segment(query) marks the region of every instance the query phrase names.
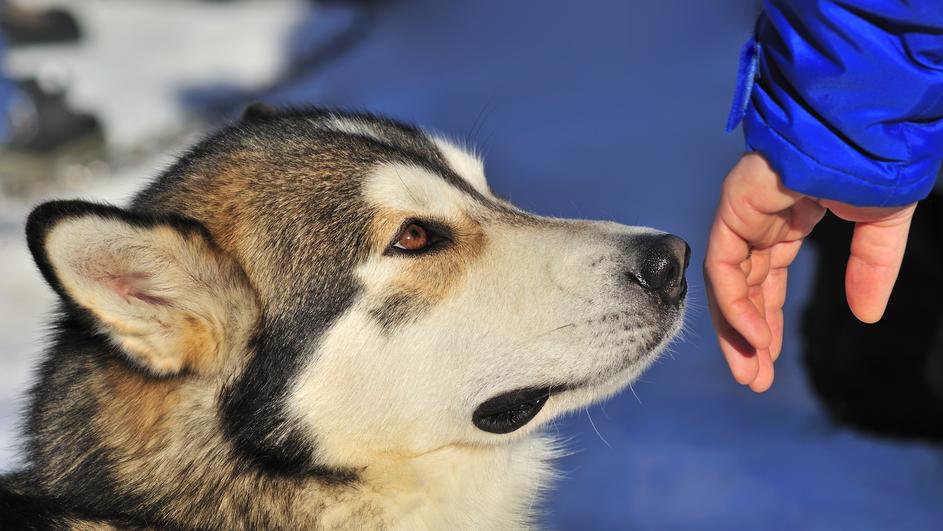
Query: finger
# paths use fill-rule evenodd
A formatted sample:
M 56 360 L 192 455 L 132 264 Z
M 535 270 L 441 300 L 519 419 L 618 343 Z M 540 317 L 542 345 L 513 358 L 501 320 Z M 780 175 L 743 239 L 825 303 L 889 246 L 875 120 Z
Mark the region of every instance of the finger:
M 853 235 L 849 260 L 847 266 L 845 280 L 846 295 L 850 309 L 858 319 L 866 323 L 878 322 L 883 314 L 900 269 L 906 245 L 912 214 L 912 209 L 905 215 L 882 221 L 857 223 Z
M 748 279 L 751 274 L 753 265 L 749 255 L 748 255 L 747 259 L 743 260 L 740 264 L 740 269 L 744 277 L 744 278 Z
M 749 298 L 751 302 L 763 318 L 765 322 L 766 318 L 766 312 L 765 314 L 766 305 L 764 299 L 763 284 L 750 286 L 748 289 Z
M 783 269 L 788 267 L 796 257 L 804 240 L 800 239 L 780 243 L 770 248 L 770 269 Z
M 768 351 L 772 362 L 776 362 L 782 350 L 784 329 L 784 316 L 782 308 L 767 312 L 767 321 L 771 331 L 771 343 Z
M 763 286 L 764 291 L 765 311 L 766 320 L 771 332 L 771 343 L 769 349 L 770 356 L 773 363 L 777 360 L 781 350 L 783 338 L 783 308 L 785 301 L 787 272 L 786 268 L 771 269 Z
M 771 359 L 774 363 L 778 358 L 782 348 L 784 332 L 784 319 L 783 308 L 785 303 L 787 288 L 787 279 L 788 267 L 797 255 L 803 241 L 799 239 L 778 244 L 770 249 L 770 270 L 764 284 L 765 314 L 771 333 L 771 343 L 769 349 Z
M 755 306 L 759 313 L 763 316 L 764 322 L 768 323 L 765 310 L 765 306 L 762 283 L 761 285 L 749 286 L 749 296 L 751 303 Z M 756 358 L 759 363 L 760 357 L 761 350 L 768 350 L 766 349 L 754 349 L 756 353 L 754 357 Z M 759 373 L 763 371 L 761 362 L 758 366 L 758 370 L 757 377 L 759 377 Z
M 757 351 L 758 369 L 757 377 L 750 383 L 750 387 L 754 392 L 761 393 L 767 391 L 772 385 L 774 378 L 774 369 L 769 350 Z
M 809 235 L 814 227 L 818 224 L 827 212 L 827 208 L 812 198 L 804 197 L 798 201 L 790 211 L 789 227 L 782 239 L 785 241 L 801 240 Z
M 772 384 L 773 373 L 771 357 L 769 349 L 757 349 L 755 356 L 757 363 L 757 372 L 755 378 L 749 384 L 750 388 L 756 392 L 763 392 L 768 389 Z M 767 278 L 754 278 L 761 284 L 749 286 L 750 299 L 766 320 L 767 319 L 766 310 L 766 305 L 764 295 L 764 288 Z M 768 252 L 766 252 L 765 268 L 763 266 L 764 259 L 758 256 L 754 255 L 754 260 L 759 263 L 754 267 L 754 271 L 764 269 L 768 268 Z
M 741 268 L 741 263 L 749 256 L 749 249 L 745 241 L 730 230 L 722 220 L 716 219 L 710 235 L 710 241 L 704 265 L 704 274 L 718 312 L 724 320 L 755 348 L 766 348 L 769 343 L 769 331 L 764 318 L 750 300 L 747 280 Z
M 751 264 L 746 275 L 746 281 L 748 286 L 758 286 L 762 284 L 766 277 L 769 271 L 771 254 L 770 249 L 757 250 L 755 249 L 751 252 L 749 261 Z
M 759 373 L 758 351 L 743 338 L 737 331 L 731 327 L 724 331 L 718 333 L 718 342 L 735 381 L 742 385 L 747 385 L 753 382 Z
M 716 298 L 712 295 L 709 284 L 707 285 L 708 305 L 714 326 L 717 332 L 718 342 L 732 375 L 737 382 L 743 385 L 749 384 L 756 378 L 758 367 L 755 349 L 726 321 L 714 302 Z

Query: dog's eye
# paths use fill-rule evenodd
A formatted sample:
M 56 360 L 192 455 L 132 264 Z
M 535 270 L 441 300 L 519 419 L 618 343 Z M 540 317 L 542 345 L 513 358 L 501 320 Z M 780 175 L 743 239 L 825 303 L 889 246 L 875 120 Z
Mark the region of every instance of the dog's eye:
M 430 238 L 426 228 L 416 223 L 411 223 L 406 226 L 393 246 L 404 251 L 417 252 L 424 250 L 430 243 Z
M 413 255 L 431 252 L 442 248 L 451 242 L 451 231 L 445 226 L 432 221 L 426 222 L 415 220 L 410 220 L 404 224 L 401 230 L 391 243 L 387 252 Z

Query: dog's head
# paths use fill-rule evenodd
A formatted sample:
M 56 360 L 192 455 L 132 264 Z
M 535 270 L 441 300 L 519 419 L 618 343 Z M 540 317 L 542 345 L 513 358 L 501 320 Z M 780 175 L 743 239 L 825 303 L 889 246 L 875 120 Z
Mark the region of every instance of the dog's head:
M 452 444 L 501 445 L 561 414 L 616 393 L 647 367 L 682 325 L 689 249 L 681 239 L 652 230 L 604 222 L 545 218 L 524 212 L 491 193 L 480 160 L 451 144 L 404 125 L 370 116 L 318 111 L 256 112 L 204 141 L 138 196 L 129 210 L 73 202 L 51 203 L 36 209 L 28 225 L 30 245 L 43 273 L 72 309 L 85 315 L 136 365 L 155 378 L 199 378 L 219 387 L 215 406 L 223 430 L 236 447 L 262 462 L 290 471 L 325 467 L 354 469 L 380 454 L 417 455 Z

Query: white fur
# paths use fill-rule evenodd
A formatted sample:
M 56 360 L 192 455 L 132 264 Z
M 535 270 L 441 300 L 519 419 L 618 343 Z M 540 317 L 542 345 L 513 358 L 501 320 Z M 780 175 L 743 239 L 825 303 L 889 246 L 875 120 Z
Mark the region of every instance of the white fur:
M 368 137 L 380 142 L 385 142 L 386 140 L 369 122 L 355 120 L 345 117 L 337 116 L 333 116 L 326 120 L 314 122 L 319 126 L 330 130 L 353 135 Z
M 434 137 L 433 140 L 439 150 L 450 167 L 477 190 L 483 194 L 490 195 L 491 192 L 484 174 L 484 168 L 482 160 L 474 154 L 460 148 L 449 141 L 441 137 Z

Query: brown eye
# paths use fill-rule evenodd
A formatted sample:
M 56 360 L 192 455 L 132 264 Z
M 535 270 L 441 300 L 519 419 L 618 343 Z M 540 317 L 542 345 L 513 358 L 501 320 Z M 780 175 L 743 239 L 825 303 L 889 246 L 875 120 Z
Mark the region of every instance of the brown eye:
M 387 249 L 386 254 L 413 255 L 422 255 L 447 248 L 452 242 L 452 232 L 448 226 L 433 220 L 420 221 L 415 219 L 406 221 L 399 232 Z
M 420 251 L 426 248 L 430 242 L 429 237 L 425 228 L 415 223 L 411 223 L 404 229 L 399 238 L 393 246 L 396 248 L 407 251 Z

